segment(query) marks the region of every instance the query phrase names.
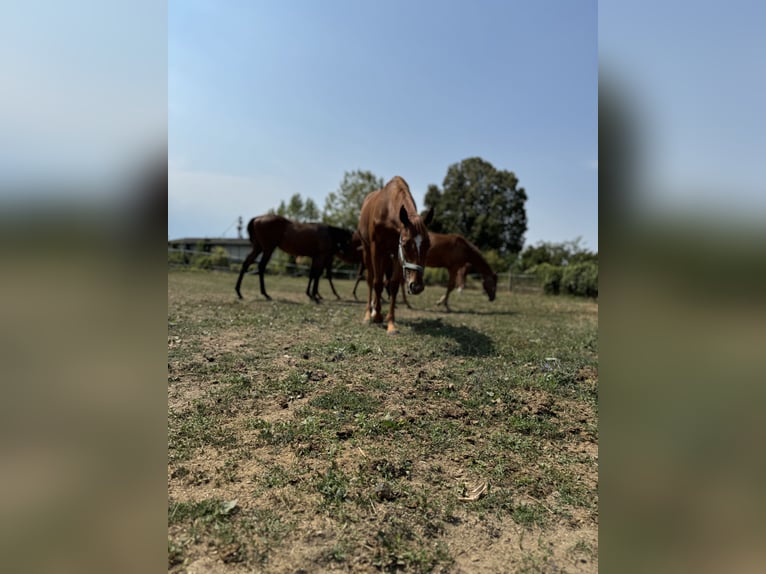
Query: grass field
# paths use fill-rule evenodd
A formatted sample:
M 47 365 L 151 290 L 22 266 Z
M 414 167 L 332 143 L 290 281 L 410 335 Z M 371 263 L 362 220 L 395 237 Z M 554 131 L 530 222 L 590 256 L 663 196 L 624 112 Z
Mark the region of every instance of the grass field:
M 271 302 L 261 297 L 256 276 L 245 276 L 242 302 L 234 294 L 235 274 L 178 270 L 168 273 L 168 569 L 173 572 L 486 572 L 596 572 L 598 552 L 598 387 L 597 302 L 500 290 L 491 304 L 476 282 L 450 298 L 452 314 L 433 307 L 445 289 L 433 285 L 397 309 L 398 336 L 387 336 L 384 325 L 363 325 L 364 304 L 351 298 L 352 281 L 334 281 L 343 301 L 335 300 L 325 279 L 319 283 L 324 302 L 317 306 L 305 296 L 306 278 L 266 276 Z M 357 293 L 366 298 L 363 284 Z

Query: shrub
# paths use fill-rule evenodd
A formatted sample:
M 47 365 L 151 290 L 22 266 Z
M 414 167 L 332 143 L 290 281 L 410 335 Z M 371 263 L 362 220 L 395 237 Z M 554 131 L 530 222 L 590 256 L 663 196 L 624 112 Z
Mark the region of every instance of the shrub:
M 425 285 L 444 285 L 448 284 L 449 276 L 447 269 L 443 268 L 433 268 L 427 267 L 424 272 L 423 277 Z
M 563 268 L 549 263 L 540 263 L 529 270 L 538 277 L 541 282 L 544 293 L 557 295 L 560 291 L 563 272 Z
M 212 250 L 209 256 L 211 263 L 214 267 L 228 267 L 229 263 L 228 253 L 224 248 L 220 246 L 215 246 Z
M 578 296 L 597 297 L 598 293 L 598 266 L 593 262 L 584 262 L 569 265 L 563 268 L 563 274 L 561 280 L 561 286 L 567 293 Z
M 186 253 L 182 251 L 168 251 L 168 264 L 180 264 L 184 265 L 189 263 L 188 257 Z
M 226 250 L 220 246 L 216 246 L 209 253 L 203 254 L 195 254 L 192 259 L 191 263 L 195 268 L 204 269 L 210 269 L 216 267 L 229 267 L 229 259 Z
M 485 259 L 494 272 L 501 273 L 506 272 L 510 269 L 512 264 L 516 259 L 516 254 L 509 254 L 502 256 L 495 250 L 486 250 L 482 252 Z

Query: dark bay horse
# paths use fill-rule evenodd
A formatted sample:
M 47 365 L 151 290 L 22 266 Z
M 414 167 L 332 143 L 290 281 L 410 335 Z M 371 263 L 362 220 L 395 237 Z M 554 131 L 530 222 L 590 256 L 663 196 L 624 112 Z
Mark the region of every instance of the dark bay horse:
M 419 294 L 424 290 L 423 275 L 426 256 L 430 246 L 427 226 L 433 218 L 433 208 L 421 219 L 407 184 L 400 176 L 394 176 L 384 187 L 367 195 L 361 209 L 358 229 L 363 247 L 363 262 L 367 269 L 368 297 L 364 320 L 379 323 L 383 321 L 381 310 L 381 298 L 386 272 L 390 273 L 390 308 L 386 318 L 388 334 L 397 333 L 395 322 L 395 302 L 399 286 L 402 283 L 410 294 Z
M 253 247 L 243 263 L 235 288 L 240 300 L 242 297 L 240 289 L 244 274 L 257 257 L 262 254 L 258 267 L 261 293 L 270 301 L 271 297 L 266 292 L 264 284 L 264 271 L 276 247 L 293 256 L 306 256 L 312 259 L 306 295 L 317 303 L 321 300 L 318 290 L 318 282 L 324 269 L 333 292 L 339 298 L 331 279 L 331 270 L 333 258 L 336 254 L 351 254 L 351 231 L 319 223 L 304 223 L 294 222 L 279 215 L 269 214 L 250 219 L 247 228 L 248 234 Z
M 426 267 L 439 268 L 447 268 L 449 275 L 447 291 L 438 301 L 436 305 L 444 305 L 447 311 L 451 311 L 448 305 L 448 299 L 450 294 L 457 286 L 460 290 L 464 287 L 466 274 L 471 270 L 475 270 L 483 276 L 483 287 L 490 301 L 494 300 L 496 295 L 497 277 L 477 247 L 459 234 L 441 234 L 428 231 L 431 245 L 426 257 Z M 359 271 L 357 278 L 357 285 L 364 277 L 364 267 L 362 266 Z M 403 299 L 406 305 L 410 306 L 403 292 Z M 356 297 L 356 284 L 353 291 Z

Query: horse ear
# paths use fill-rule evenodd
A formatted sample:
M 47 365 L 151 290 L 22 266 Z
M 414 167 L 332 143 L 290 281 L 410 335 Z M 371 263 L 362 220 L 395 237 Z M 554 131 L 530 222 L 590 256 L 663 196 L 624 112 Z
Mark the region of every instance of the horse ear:
M 434 215 L 434 207 L 432 206 L 429 210 L 424 219 L 424 223 L 426 226 L 430 225 Z
M 410 222 L 409 217 L 406 210 L 404 206 L 403 205 L 400 207 L 400 211 L 399 215 L 401 223 L 406 227 L 410 226 Z

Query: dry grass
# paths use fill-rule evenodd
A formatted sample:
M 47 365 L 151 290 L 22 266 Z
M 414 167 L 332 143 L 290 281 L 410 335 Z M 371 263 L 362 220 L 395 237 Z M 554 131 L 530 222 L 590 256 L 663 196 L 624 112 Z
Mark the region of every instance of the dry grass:
M 451 297 L 453 314 L 433 308 L 444 289 L 432 286 L 411 301 L 416 310 L 398 309 L 399 336 L 387 336 L 383 327 L 362 325 L 363 303 L 327 298 L 320 306 L 307 300 L 304 278 L 266 277 L 272 302 L 260 297 L 255 276 L 245 277 L 242 302 L 234 294 L 235 275 L 225 273 L 170 271 L 168 278 L 168 421 L 169 567 L 171 571 L 271 572 L 374 571 L 439 572 L 597 572 L 597 356 L 597 304 L 590 301 L 503 292 L 490 304 L 477 285 Z M 352 282 L 336 280 L 338 291 L 350 297 Z M 319 288 L 328 297 L 330 287 L 323 280 Z

